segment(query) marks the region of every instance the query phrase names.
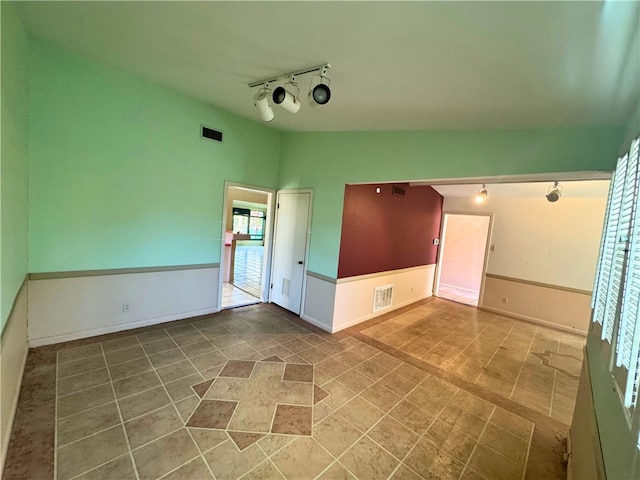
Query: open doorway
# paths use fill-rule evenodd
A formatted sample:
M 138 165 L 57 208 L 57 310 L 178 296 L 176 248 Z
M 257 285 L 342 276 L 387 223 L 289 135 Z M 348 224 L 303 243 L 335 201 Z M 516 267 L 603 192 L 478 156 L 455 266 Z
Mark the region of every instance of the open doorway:
M 483 278 L 491 219 L 491 215 L 458 214 L 445 213 L 442 226 L 441 244 L 438 263 L 439 267 L 436 283 L 436 296 L 471 306 L 478 306 Z
M 225 190 L 224 221 L 223 231 L 224 239 L 221 267 L 222 286 L 221 291 L 221 309 L 230 308 L 252 304 L 264 301 L 267 290 L 265 286 L 269 262 L 270 229 L 271 221 L 273 190 L 256 187 L 228 183 Z

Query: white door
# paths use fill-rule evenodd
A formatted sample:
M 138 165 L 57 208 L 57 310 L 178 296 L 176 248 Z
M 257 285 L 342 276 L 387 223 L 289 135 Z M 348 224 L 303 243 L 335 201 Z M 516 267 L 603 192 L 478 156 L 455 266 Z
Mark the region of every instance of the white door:
M 295 313 L 300 315 L 305 265 L 309 216 L 311 200 L 311 192 L 278 192 L 277 196 L 276 223 L 275 231 L 271 288 L 271 301 Z

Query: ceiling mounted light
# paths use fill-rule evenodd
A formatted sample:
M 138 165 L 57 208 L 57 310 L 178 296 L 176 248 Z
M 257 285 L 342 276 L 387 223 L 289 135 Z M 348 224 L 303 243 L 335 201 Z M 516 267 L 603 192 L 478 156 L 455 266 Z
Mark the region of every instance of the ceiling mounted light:
M 331 80 L 325 75 L 329 66 L 327 65 L 318 73 L 320 74 L 312 76 L 312 83 L 315 76 L 319 77 L 319 83 L 311 87 L 308 96 L 309 103 L 313 106 L 321 106 L 327 104 L 331 97 L 331 91 L 329 85 Z M 325 79 L 328 83 L 324 84 Z
M 270 91 L 268 82 L 265 82 L 259 92 L 253 97 L 254 105 L 258 111 L 259 116 L 263 121 L 268 122 L 274 118 L 274 114 L 270 103 L 271 89 Z
M 254 96 L 254 105 L 258 110 L 260 117 L 263 121 L 270 121 L 275 117 L 271 107 L 271 101 L 292 113 L 298 112 L 301 105 L 299 98 L 299 88 L 294 78 L 297 76 L 315 72 L 320 79 L 318 83 L 313 87 L 313 81 L 309 93 L 309 103 L 314 106 L 324 105 L 331 99 L 331 91 L 329 87 L 330 80 L 326 76 L 327 71 L 331 66 L 327 63 L 254 82 L 247 85 L 251 88 L 258 87 L 262 87 L 258 93 Z M 285 78 L 289 78 L 288 82 L 281 86 L 276 87 L 272 95 L 268 84 L 277 82 Z M 294 88 L 287 88 L 288 85 Z
M 486 201 L 488 194 L 488 192 L 484 183 L 482 186 L 482 190 L 478 192 L 478 193 L 474 199 L 475 203 L 480 204 L 484 203 Z
M 279 106 L 292 113 L 297 113 L 299 110 L 301 105 L 299 99 L 299 88 L 295 80 L 295 76 L 292 75 L 289 82 L 283 86 L 279 86 L 274 90 L 272 98 L 274 103 Z M 295 95 L 289 90 L 285 89 L 286 85 L 289 85 L 297 90 Z
M 562 192 L 562 186 L 560 186 L 558 181 L 555 181 L 553 186 L 550 186 L 549 189 L 548 194 L 545 196 L 548 201 L 553 203 L 559 200 L 561 196 Z

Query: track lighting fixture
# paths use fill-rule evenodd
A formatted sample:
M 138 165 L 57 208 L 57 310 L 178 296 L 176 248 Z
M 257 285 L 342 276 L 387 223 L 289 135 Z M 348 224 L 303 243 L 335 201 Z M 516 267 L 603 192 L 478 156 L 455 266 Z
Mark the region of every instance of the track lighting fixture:
M 252 88 L 260 86 L 260 90 L 254 97 L 254 104 L 258 110 L 260 118 L 264 121 L 270 121 L 275 117 L 271 107 L 271 100 L 277 105 L 292 113 L 298 112 L 301 105 L 299 98 L 299 88 L 296 82 L 296 76 L 302 75 L 316 72 L 312 78 L 310 89 L 308 96 L 309 103 L 313 106 L 321 106 L 327 104 L 331 98 L 330 81 L 326 76 L 327 71 L 331 66 L 327 63 L 324 64 L 250 83 L 248 87 Z M 281 86 L 276 87 L 272 93 L 268 84 L 280 81 L 285 78 L 289 78 L 288 82 Z M 313 78 L 319 76 L 319 81 L 314 85 Z
M 292 113 L 296 113 L 300 110 L 299 92 L 299 88 L 295 80 L 295 76 L 292 74 L 288 83 L 283 86 L 280 86 L 275 89 L 273 93 L 273 103 L 279 105 L 286 110 Z M 297 89 L 295 94 L 285 88 L 289 84 L 293 89 Z
M 482 190 L 477 194 L 474 200 L 476 204 L 481 204 L 485 202 L 487 198 L 488 194 L 485 183 L 482 186 Z
M 269 88 L 269 83 L 265 82 L 260 90 L 253 98 L 255 106 L 261 119 L 266 122 L 270 121 L 274 118 L 274 114 L 270 103 L 271 91 Z
M 545 196 L 548 201 L 553 203 L 559 200 L 561 196 L 562 192 L 562 186 L 560 186 L 558 181 L 555 181 L 553 186 L 550 186 L 549 189 L 548 194 Z
M 309 103 L 313 106 L 321 106 L 327 104 L 331 97 L 331 91 L 329 87 L 330 81 L 326 76 L 327 68 L 326 66 L 316 75 L 312 76 L 312 86 L 314 77 L 319 77 L 319 83 L 311 87 L 308 96 Z M 323 83 L 326 79 L 327 84 Z

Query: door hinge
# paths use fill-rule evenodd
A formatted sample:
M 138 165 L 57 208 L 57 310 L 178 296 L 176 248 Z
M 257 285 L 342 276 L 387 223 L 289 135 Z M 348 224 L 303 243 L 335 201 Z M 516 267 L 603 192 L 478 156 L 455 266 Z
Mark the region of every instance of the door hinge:
M 270 289 L 273 289 L 273 283 L 270 284 Z
M 277 204 L 277 209 L 281 208 L 280 207 L 280 205 L 278 202 Z

